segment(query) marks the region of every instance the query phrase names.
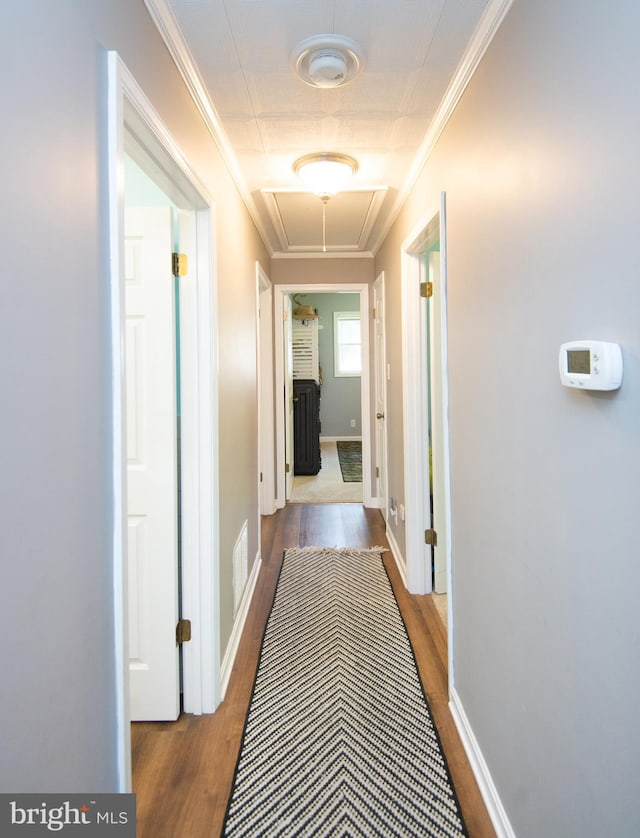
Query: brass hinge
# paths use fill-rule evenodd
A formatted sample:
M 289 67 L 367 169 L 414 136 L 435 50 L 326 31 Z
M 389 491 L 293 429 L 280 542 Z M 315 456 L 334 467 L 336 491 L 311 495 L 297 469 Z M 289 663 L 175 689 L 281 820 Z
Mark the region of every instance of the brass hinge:
M 376 467 L 376 478 L 379 478 L 380 474 L 379 467 Z
M 425 544 L 435 547 L 437 546 L 437 532 L 433 529 L 426 529 L 425 532 Z
M 172 255 L 172 274 L 175 276 L 185 276 L 188 270 L 187 265 L 188 261 L 187 256 L 188 255 L 174 252 Z
M 290 469 L 290 467 L 289 463 L 286 463 L 285 466 L 285 473 L 289 473 Z
M 377 311 L 375 307 L 373 307 L 372 312 L 372 316 L 375 321 L 377 315 Z
M 433 282 L 420 282 L 420 296 L 424 298 L 429 298 L 433 296 Z
M 186 619 L 180 619 L 177 624 L 176 629 L 176 643 L 180 644 L 191 640 L 191 621 Z

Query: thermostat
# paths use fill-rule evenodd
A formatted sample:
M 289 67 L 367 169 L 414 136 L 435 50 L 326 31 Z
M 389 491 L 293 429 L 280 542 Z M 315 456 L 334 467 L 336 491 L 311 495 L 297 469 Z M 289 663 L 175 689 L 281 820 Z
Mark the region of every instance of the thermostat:
M 619 345 L 615 343 L 590 340 L 568 342 L 561 345 L 559 355 L 559 371 L 562 384 L 579 389 L 604 391 L 618 389 L 621 385 L 623 369 L 622 353 Z

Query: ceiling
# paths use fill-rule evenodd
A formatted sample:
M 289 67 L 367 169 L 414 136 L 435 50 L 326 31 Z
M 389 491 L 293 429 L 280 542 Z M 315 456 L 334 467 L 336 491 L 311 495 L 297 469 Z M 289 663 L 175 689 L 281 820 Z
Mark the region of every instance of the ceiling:
M 272 255 L 301 254 L 367 254 L 374 252 L 386 234 L 446 118 L 485 49 L 493 23 L 487 24 L 487 8 L 506 4 L 494 0 L 144 0 L 187 81 L 226 158 L 250 212 Z M 310 36 L 336 34 L 354 40 L 359 47 L 363 66 L 357 77 L 337 89 L 319 89 L 304 82 L 292 71 L 295 47 Z M 354 157 L 359 165 L 349 187 L 328 200 L 323 237 L 323 202 L 303 190 L 292 166 L 299 157 L 314 152 L 339 152 Z

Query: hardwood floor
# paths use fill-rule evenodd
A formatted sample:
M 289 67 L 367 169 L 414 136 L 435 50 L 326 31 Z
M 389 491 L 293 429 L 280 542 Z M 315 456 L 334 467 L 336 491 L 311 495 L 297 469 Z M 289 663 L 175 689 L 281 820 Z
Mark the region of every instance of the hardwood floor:
M 274 595 L 283 549 L 294 546 L 367 547 L 376 545 L 388 547 L 383 520 L 378 510 L 366 509 L 358 504 L 293 504 L 262 520 L 262 568 L 224 701 L 213 716 L 181 716 L 176 723 L 136 723 L 132 725 L 133 788 L 137 796 L 138 838 L 213 838 L 220 834 L 232 781 L 264 629 Z M 495 835 L 448 708 L 447 671 L 447 639 L 444 627 L 429 596 L 419 597 L 409 595 L 403 587 L 392 554 L 385 554 L 385 563 L 412 642 L 420 674 L 440 736 L 469 833 L 472 838 L 488 838 Z

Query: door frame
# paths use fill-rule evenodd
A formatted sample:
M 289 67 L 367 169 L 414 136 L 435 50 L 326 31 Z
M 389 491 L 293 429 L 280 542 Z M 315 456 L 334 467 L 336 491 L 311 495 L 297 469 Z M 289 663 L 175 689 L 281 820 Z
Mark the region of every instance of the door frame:
M 273 290 L 272 283 L 260 264 L 256 261 L 256 297 L 257 347 L 258 403 L 258 495 L 259 500 L 258 521 L 258 532 L 261 532 L 260 515 L 272 515 L 275 510 L 274 414 L 273 355 Z
M 183 646 L 183 690 L 185 711 L 196 714 L 214 712 L 220 701 L 220 675 L 218 595 L 219 583 L 218 425 L 215 224 L 213 203 L 182 152 L 131 73 L 115 51 L 108 52 L 107 162 L 111 324 L 112 429 L 111 434 L 113 474 L 112 521 L 113 553 L 115 680 L 117 739 L 118 792 L 131 791 L 131 750 L 128 690 L 127 513 L 126 458 L 126 389 L 124 355 L 124 168 L 125 138 L 155 163 L 153 178 L 175 203 L 189 208 L 194 236 L 194 262 L 189 281 L 180 285 L 182 343 L 182 431 L 185 444 L 182 455 L 182 613 L 192 621 L 192 640 Z
M 374 362 L 373 393 L 374 397 L 373 411 L 377 413 L 378 403 L 383 405 L 384 423 L 382 433 L 383 441 L 383 452 L 378 450 L 378 436 L 377 425 L 375 425 L 376 455 L 376 465 L 383 477 L 382 481 L 376 478 L 376 497 L 386 525 L 389 517 L 388 500 L 388 460 L 387 456 L 388 446 L 387 421 L 387 398 L 386 345 L 385 272 L 381 271 L 376 278 L 372 288 L 375 313 L 373 320 L 373 346 Z M 381 317 L 382 347 L 379 353 L 375 332 Z M 383 497 L 379 495 L 380 481 L 384 488 Z M 378 382 L 382 382 L 381 393 L 378 392 Z M 381 306 L 377 302 L 378 298 L 382 300 Z M 375 422 L 381 421 L 376 418 Z
M 447 564 L 447 587 L 451 595 L 451 532 L 448 405 L 446 289 L 446 205 L 444 191 L 437 206 L 420 222 L 402 244 L 402 324 L 405 499 L 407 587 L 412 594 L 424 594 L 432 592 L 431 571 L 425 559 L 424 530 L 431 525 L 426 499 L 430 490 L 428 477 L 429 451 L 425 441 L 429 426 L 426 370 L 430 360 L 427 344 L 426 320 L 419 294 L 423 245 L 433 225 L 438 222 L 440 245 L 440 288 L 441 304 L 438 311 L 440 340 L 438 349 L 440 364 L 431 366 L 431 390 L 439 389 L 439 399 L 432 401 L 432 421 L 441 428 L 442 454 L 438 459 L 442 479 L 433 483 L 442 487 L 440 495 L 434 496 L 434 507 L 439 506 L 442 534 L 438 531 L 438 541 L 445 553 Z M 449 684 L 453 685 L 452 648 L 452 595 L 448 597 L 449 619 Z
M 298 284 L 274 285 L 274 323 L 284 325 L 285 297 L 290 294 L 354 292 L 360 295 L 361 336 L 362 342 L 361 409 L 362 445 L 363 506 L 377 508 L 377 499 L 372 496 L 371 477 L 371 441 L 372 429 L 370 390 L 370 329 L 369 325 L 370 309 L 369 296 L 371 287 L 366 283 L 324 283 L 320 284 Z M 276 398 L 276 506 L 281 509 L 286 503 L 285 478 L 285 422 L 284 399 Z M 281 328 L 276 325 L 275 358 L 275 394 L 284 393 L 284 372 L 285 368 L 284 345 Z

